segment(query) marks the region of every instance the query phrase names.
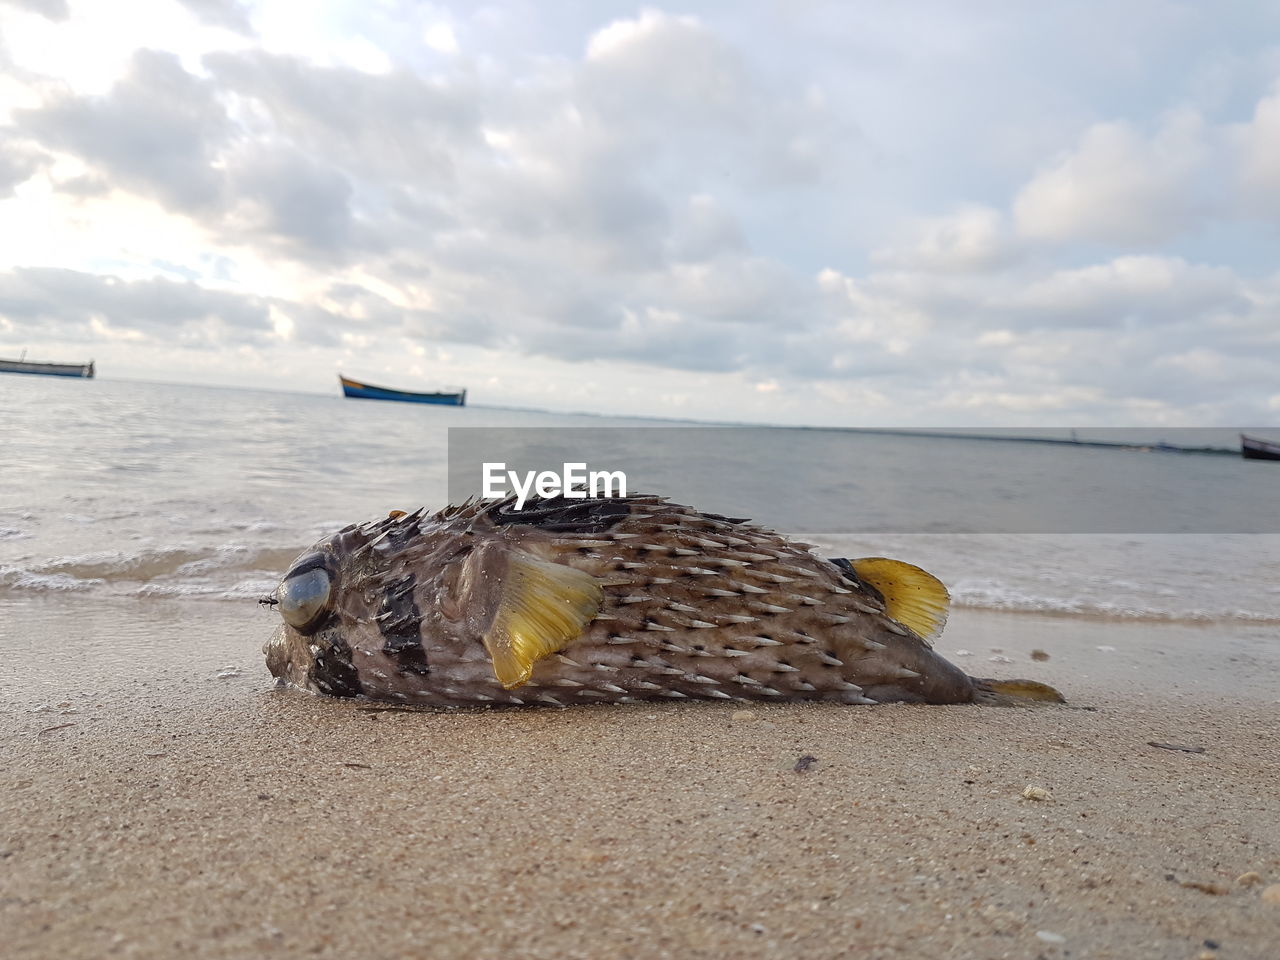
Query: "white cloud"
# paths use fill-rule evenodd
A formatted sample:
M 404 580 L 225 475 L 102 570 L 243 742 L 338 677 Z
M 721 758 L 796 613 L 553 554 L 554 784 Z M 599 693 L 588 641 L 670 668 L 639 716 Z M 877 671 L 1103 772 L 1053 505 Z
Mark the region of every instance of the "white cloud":
M 390 56 L 366 37 L 357 35 L 346 39 L 334 47 L 336 58 L 342 63 L 360 71 L 371 74 L 385 74 L 392 71 L 394 64 Z
M 703 31 L 697 17 L 687 16 L 672 16 L 652 8 L 645 8 L 636 18 L 616 20 L 592 34 L 587 45 L 587 59 L 599 61 L 611 58 L 626 57 L 630 52 L 656 40 L 660 41 L 661 35 L 694 37 Z
M 1162 366 L 1173 368 L 1203 379 L 1221 381 L 1238 375 L 1240 366 L 1239 358 L 1229 356 L 1219 351 L 1206 348 L 1194 348 L 1186 351 L 1157 358 L 1155 362 Z
M 1022 392 L 960 389 L 948 392 L 940 399 L 940 408 L 964 411 L 979 410 L 988 411 L 993 409 L 1015 414 L 1050 415 L 1074 410 L 1105 401 L 1106 397 L 1100 389 L 1089 387 L 1070 387 L 1063 389 L 1034 389 Z
M 1166 247 L 1183 236 L 1201 234 L 1217 225 L 1239 221 L 1273 222 L 1280 214 L 1280 83 L 1255 102 L 1248 122 L 1210 122 L 1189 107 L 1168 115 L 1150 137 L 1128 122 L 1112 121 L 1089 126 L 1073 149 L 1042 169 L 1018 193 L 1012 206 L 1019 235 L 1032 240 L 1066 243 L 1081 241 L 1131 247 L 1146 245 Z
M 1008 265 L 1018 254 L 1002 212 L 991 207 L 970 205 L 949 216 L 919 219 L 907 225 L 905 241 L 873 251 L 871 260 L 878 265 L 942 272 L 966 272 L 981 271 Z
M 430 48 L 438 52 L 446 54 L 456 54 L 459 50 L 459 45 L 452 26 L 448 22 L 438 21 L 429 25 L 423 32 L 423 42 Z
M 1250 123 L 1234 132 L 1240 154 L 1240 178 L 1241 200 L 1244 214 L 1280 217 L 1280 83 L 1273 92 L 1259 101 Z
M 1192 225 L 1202 209 L 1203 200 L 1198 181 L 1211 154 L 1203 121 L 1195 112 L 1183 111 L 1168 117 L 1153 136 L 1147 137 L 1126 122 L 1106 122 L 1089 127 L 1074 150 L 1041 171 L 1018 193 L 1012 208 L 1019 233 L 1030 238 L 1056 241 L 1087 240 L 1113 244 L 1162 243 L 1172 239 Z
M 1135 254 L 1081 268 L 1057 271 L 1029 282 L 996 302 L 1004 309 L 1023 318 L 1024 322 L 1061 326 L 1087 326 L 1110 327 L 1139 324 L 1160 325 L 1196 317 L 1206 318 L 1216 311 L 1239 309 L 1245 305 L 1240 279 L 1228 268 L 1191 264 L 1179 258 Z
M 191 67 L 202 52 L 212 48 L 241 48 L 251 41 L 214 23 L 219 8 L 232 23 L 237 18 L 234 4 L 211 0 L 191 0 L 185 5 L 168 0 L 130 0 L 126 15 L 117 4 L 79 0 L 68 7 L 69 16 L 64 22 L 12 13 L 0 5 L 0 69 L 11 59 L 13 73 L 27 86 L 45 94 L 53 90 L 83 94 L 103 94 L 126 71 L 138 50 L 164 50 Z M 198 7 L 206 8 L 201 16 Z

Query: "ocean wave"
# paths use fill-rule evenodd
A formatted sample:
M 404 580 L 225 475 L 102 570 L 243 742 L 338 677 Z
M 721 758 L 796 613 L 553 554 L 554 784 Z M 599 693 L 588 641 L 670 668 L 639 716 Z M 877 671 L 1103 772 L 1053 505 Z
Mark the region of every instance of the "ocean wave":
M 205 599 L 241 601 L 258 599 L 273 592 L 278 582 L 278 576 L 273 575 L 242 580 L 230 585 L 208 581 L 149 583 L 130 591 L 130 595 L 140 598 L 175 599 Z
M 285 549 L 229 544 L 211 548 L 175 547 L 143 549 L 135 552 L 105 551 L 0 565 L 0 591 L 32 591 L 103 590 L 118 594 L 142 596 L 209 596 L 233 599 L 271 591 L 279 575 L 298 554 L 295 547 Z
M 959 586 L 951 591 L 953 604 L 958 607 L 1005 612 L 1099 619 L 1114 619 L 1144 622 L 1199 623 L 1238 621 L 1262 624 L 1280 624 L 1278 613 L 1241 609 L 1218 610 L 1199 608 L 1179 608 L 1145 604 L 1138 600 L 1122 603 L 1082 597 L 1044 596 L 1031 595 L 1010 587 L 989 586 L 975 587 Z
M 63 592 L 89 590 L 104 583 L 101 579 L 75 577 L 60 573 L 45 574 L 14 567 L 0 567 L 0 589 L 11 589 L 23 591 Z

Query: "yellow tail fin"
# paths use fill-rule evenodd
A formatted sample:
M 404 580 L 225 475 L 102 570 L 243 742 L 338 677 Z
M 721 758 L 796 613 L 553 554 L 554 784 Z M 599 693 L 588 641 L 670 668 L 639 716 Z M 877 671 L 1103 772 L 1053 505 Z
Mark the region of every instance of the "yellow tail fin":
M 1066 703 L 1065 697 L 1056 689 L 1046 684 L 1025 679 L 1003 680 L 972 678 L 976 688 L 975 700 L 980 703 L 998 706 L 1028 706 L 1044 703 Z

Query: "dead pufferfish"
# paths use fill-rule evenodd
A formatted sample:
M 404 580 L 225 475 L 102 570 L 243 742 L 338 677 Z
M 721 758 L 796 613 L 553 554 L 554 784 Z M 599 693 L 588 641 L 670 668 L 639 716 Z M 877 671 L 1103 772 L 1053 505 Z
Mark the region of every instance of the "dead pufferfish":
M 316 693 L 437 706 L 605 703 L 647 700 L 812 700 L 856 704 L 896 701 L 936 703 L 1063 701 L 1056 689 L 1032 681 L 971 678 L 930 648 L 945 622 L 949 597 L 943 584 L 916 566 L 883 558 L 822 560 L 810 548 L 755 525 L 644 495 L 619 498 L 533 498 L 517 512 L 514 499 L 470 502 L 432 514 L 394 512 L 385 519 L 346 527 L 299 556 L 270 598 L 285 622 L 264 647 L 268 668 L 280 681 Z

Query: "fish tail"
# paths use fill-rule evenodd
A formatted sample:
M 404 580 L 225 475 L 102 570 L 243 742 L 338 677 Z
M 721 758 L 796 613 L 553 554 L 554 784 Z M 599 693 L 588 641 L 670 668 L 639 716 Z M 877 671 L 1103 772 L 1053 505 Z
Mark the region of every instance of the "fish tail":
M 971 677 L 974 689 L 974 702 L 996 706 L 1031 706 L 1043 703 L 1066 703 L 1066 698 L 1056 689 L 1048 685 L 1035 681 L 1022 679 L 1004 680 Z

